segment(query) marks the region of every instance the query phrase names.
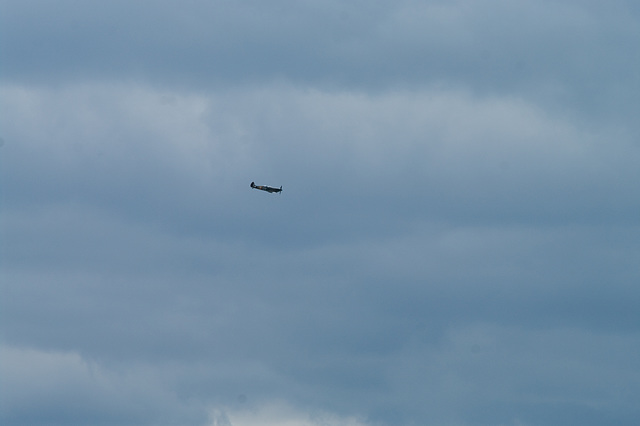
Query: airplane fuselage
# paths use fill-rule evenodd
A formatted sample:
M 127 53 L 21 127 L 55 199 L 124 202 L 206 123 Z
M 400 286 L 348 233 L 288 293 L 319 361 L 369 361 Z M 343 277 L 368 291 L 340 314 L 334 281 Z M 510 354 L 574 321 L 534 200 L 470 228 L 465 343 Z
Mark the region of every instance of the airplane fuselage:
M 271 193 L 278 193 L 282 192 L 282 185 L 280 188 L 270 187 L 271 186 L 256 185 L 253 181 L 250 186 L 251 186 L 251 188 L 262 190 Z

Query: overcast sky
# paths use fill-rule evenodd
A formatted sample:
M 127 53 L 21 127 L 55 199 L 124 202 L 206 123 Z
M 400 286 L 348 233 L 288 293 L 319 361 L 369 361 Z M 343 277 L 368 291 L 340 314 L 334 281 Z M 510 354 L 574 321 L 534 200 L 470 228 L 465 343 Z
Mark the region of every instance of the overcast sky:
M 637 0 L 568 1 L 162 0 L 0 0 L 0 170 L 1 176 L 0 421 L 6 425 L 353 426 L 419 425 L 465 426 L 640 425 L 640 4 Z M 284 187 L 281 195 L 252 190 L 251 183 Z

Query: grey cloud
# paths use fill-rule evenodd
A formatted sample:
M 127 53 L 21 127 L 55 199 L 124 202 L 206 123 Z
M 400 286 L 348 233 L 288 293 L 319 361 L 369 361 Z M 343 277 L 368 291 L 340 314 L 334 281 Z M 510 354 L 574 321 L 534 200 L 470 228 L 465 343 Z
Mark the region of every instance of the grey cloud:
M 2 368 L 15 392 L 3 390 L 1 419 L 14 424 L 236 424 L 442 424 L 473 425 L 636 424 L 638 385 L 638 217 L 637 77 L 634 73 L 638 10 L 634 2 L 515 2 L 380 2 L 184 2 L 4 2 L 2 18 L 2 151 Z M 285 187 L 279 196 L 250 190 L 250 181 Z
M 280 80 L 325 87 L 359 87 L 365 90 L 436 85 L 460 86 L 479 92 L 517 93 L 547 103 L 559 102 L 583 111 L 596 111 L 614 119 L 637 102 L 638 90 L 637 59 L 633 54 L 638 36 L 638 11 L 630 2 L 617 1 L 604 8 L 595 2 L 499 2 L 392 2 L 373 5 L 356 2 L 305 3 L 291 2 L 189 2 L 176 9 L 170 2 L 57 2 L 55 6 L 47 2 L 6 2 L 4 51 L 8 66 L 5 76 L 14 81 L 64 81 L 91 78 L 139 79 L 182 87 L 221 87 L 246 83 Z
M 436 363 L 429 356 L 448 340 L 450 331 L 478 322 L 510 324 L 509 336 L 473 330 L 449 351 L 460 356 L 474 357 L 474 344 L 497 369 L 495 374 L 509 386 L 528 386 L 533 377 L 508 375 L 487 349 L 494 345 L 514 344 L 501 354 L 515 362 L 534 363 L 545 371 L 555 367 L 547 352 L 558 345 L 538 336 L 562 327 L 588 328 L 607 341 L 607 333 L 623 333 L 624 345 L 637 345 L 636 291 L 628 284 L 638 280 L 632 249 L 614 243 L 612 249 L 627 253 L 628 259 L 599 261 L 611 249 L 594 237 L 576 244 L 583 232 L 565 237 L 566 247 L 555 232 L 540 237 L 539 232 L 457 231 L 414 236 L 415 241 L 336 247 L 298 253 L 220 247 L 220 251 L 203 248 L 194 253 L 175 239 L 162 243 L 141 234 L 144 251 L 115 239 L 99 241 L 101 245 L 117 244 L 140 270 L 132 272 L 122 269 L 116 258 L 101 258 L 112 270 L 81 273 L 72 271 L 90 266 L 84 261 L 38 275 L 19 273 L 5 274 L 8 293 L 3 309 L 16 323 L 3 331 L 6 341 L 58 350 L 72 350 L 105 364 L 149 363 L 153 376 L 165 377 L 166 364 L 189 362 L 189 371 L 182 371 L 166 386 L 192 397 L 228 400 L 243 392 L 258 402 L 276 394 L 303 405 L 317 399 L 326 407 L 347 414 L 356 407 L 381 420 L 397 412 L 404 413 L 401 423 L 430 418 L 433 407 L 415 399 L 449 384 L 445 377 L 435 383 L 428 374 L 457 372 L 457 363 L 449 364 L 452 354 L 444 353 Z M 585 361 L 585 354 L 634 370 L 632 350 L 617 347 L 618 343 L 601 345 L 596 337 L 587 335 L 564 359 Z M 523 396 L 521 406 L 498 395 L 477 401 L 478 410 L 496 403 L 495 421 L 509 421 L 504 416 L 528 415 L 534 420 L 535 394 L 558 400 L 543 387 Z M 440 399 L 446 407 L 470 403 L 456 387 Z M 424 380 L 408 381 L 396 368 L 426 369 Z M 615 347 L 611 351 L 623 358 L 622 364 L 582 346 Z M 522 354 L 531 345 L 541 353 L 530 360 Z M 191 267 L 182 270 L 166 263 L 169 258 Z M 173 254 L 169 257 L 154 255 L 154 245 Z M 546 372 L 536 377 L 547 384 L 556 375 Z M 595 411 L 607 417 L 614 401 Z M 608 286 L 593 285 L 592 277 L 607 279 Z M 468 375 L 485 371 L 485 367 L 470 365 Z M 471 405 L 468 423 L 480 414 Z M 210 261 L 194 266 L 194 255 Z M 582 410 L 590 403 L 574 395 Z M 593 254 L 577 247 L 599 247 Z M 439 415 L 447 417 L 449 408 L 443 408 Z M 633 375 L 629 377 L 632 395 L 634 383 Z M 604 392 L 606 385 L 593 385 Z M 559 412 L 571 413 L 565 405 Z
M 583 129 L 580 122 L 562 121 L 520 101 L 508 99 L 482 99 L 455 92 L 396 93 L 382 96 L 312 92 L 287 88 L 234 92 L 217 96 L 173 95 L 172 104 L 165 101 L 170 96 L 147 89 L 111 86 L 51 91 L 43 97 L 35 91 L 4 90 L 11 107 L 5 133 L 18 143 L 2 150 L 11 161 L 6 165 L 10 186 L 23 191 L 6 191 L 7 199 L 22 203 L 47 199 L 91 204 L 184 230 L 190 228 L 198 232 L 226 232 L 220 221 L 231 221 L 252 233 L 270 238 L 275 230 L 288 238 L 298 233 L 306 239 L 329 225 L 350 233 L 406 227 L 423 220 L 488 221 L 494 220 L 530 223 L 633 221 L 637 197 L 632 196 L 638 151 L 630 136 L 613 130 L 598 135 Z M 277 186 L 285 184 L 285 192 L 304 202 L 293 205 L 285 194 L 267 202 L 246 191 L 247 182 L 258 179 Z M 288 226 L 262 227 L 259 218 L 287 221 Z M 65 112 L 73 105 L 82 106 L 82 115 Z M 33 126 L 46 115 L 48 124 Z M 303 221 L 290 222 L 292 215 Z M 14 135 L 21 128 L 30 130 Z
M 10 424 L 84 424 L 89 423 L 112 424 L 124 423 L 149 424 L 174 424 L 178 422 L 206 422 L 207 415 L 205 410 L 196 410 L 186 402 L 177 398 L 157 380 L 157 375 L 145 373 L 142 367 L 133 372 L 106 369 L 92 362 L 88 362 L 73 352 L 41 351 L 4 346 L 2 350 L 3 408 L 0 418 Z

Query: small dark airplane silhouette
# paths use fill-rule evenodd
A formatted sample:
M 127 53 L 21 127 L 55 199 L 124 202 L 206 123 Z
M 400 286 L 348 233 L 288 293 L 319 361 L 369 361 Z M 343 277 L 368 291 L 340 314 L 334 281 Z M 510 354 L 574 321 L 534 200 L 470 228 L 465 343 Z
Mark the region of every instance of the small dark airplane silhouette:
M 268 186 L 263 186 L 261 185 L 257 186 L 253 181 L 251 184 L 251 188 L 262 190 L 271 193 L 278 193 L 282 192 L 282 186 L 279 187 L 281 188 L 277 188 Z

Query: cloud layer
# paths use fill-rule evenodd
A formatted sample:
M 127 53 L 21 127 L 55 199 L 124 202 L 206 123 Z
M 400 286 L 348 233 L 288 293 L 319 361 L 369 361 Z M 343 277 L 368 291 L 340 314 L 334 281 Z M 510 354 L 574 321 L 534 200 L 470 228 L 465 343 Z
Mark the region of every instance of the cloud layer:
M 2 200 L 2 330 L 0 341 L 3 421 L 11 424 L 352 425 L 493 425 L 636 424 L 640 416 L 635 402 L 640 394 L 639 335 L 640 229 L 637 184 L 640 180 L 637 111 L 640 77 L 636 72 L 639 12 L 632 2 L 616 1 L 605 9 L 595 2 L 334 2 L 110 2 L 3 2 L 2 29 L 3 72 L 0 80 Z M 283 194 L 268 194 L 250 189 L 250 182 L 284 187 Z

